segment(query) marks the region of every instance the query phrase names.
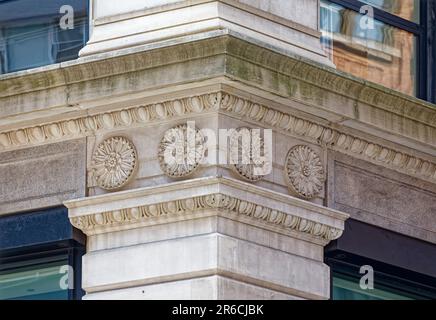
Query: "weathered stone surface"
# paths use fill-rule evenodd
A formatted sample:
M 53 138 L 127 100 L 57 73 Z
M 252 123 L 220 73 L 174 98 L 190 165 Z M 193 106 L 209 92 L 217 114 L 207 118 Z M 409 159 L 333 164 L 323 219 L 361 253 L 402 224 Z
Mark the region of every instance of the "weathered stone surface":
M 312 260 L 262 246 L 238 239 L 214 234 L 174 239 L 115 249 L 98 251 L 89 253 L 84 256 L 83 271 L 83 287 L 88 293 L 147 284 L 160 283 L 174 280 L 189 279 L 204 275 L 228 275 L 235 279 L 256 285 L 260 285 L 274 291 L 282 292 L 304 298 L 316 298 L 321 299 L 329 297 L 329 268 L 321 262 Z
M 324 246 L 341 235 L 347 215 L 322 206 L 322 204 L 351 213 L 355 219 L 431 242 L 436 243 L 435 207 L 436 193 L 436 110 L 433 105 L 335 71 L 320 48 L 318 25 L 318 0 L 150 0 L 131 0 L 114 7 L 104 0 L 94 0 L 91 39 L 77 60 L 0 77 L 0 214 L 56 205 L 67 199 L 72 224 L 85 232 L 88 238 L 83 274 L 87 298 L 262 299 L 329 298 L 329 270 L 323 263 Z M 259 181 L 252 179 L 248 185 L 225 165 L 202 165 L 189 176 L 164 174 L 158 154 L 162 137 L 168 129 L 194 119 L 200 128 L 239 128 L 243 126 L 273 129 L 272 172 Z M 138 162 L 125 182 L 107 186 L 97 182 L 104 172 L 92 169 L 106 167 L 108 160 L 92 161 L 96 145 L 119 134 L 131 140 L 137 150 Z M 305 157 L 288 157 L 290 149 L 299 145 L 316 160 L 315 165 Z M 303 177 L 305 184 L 316 184 L 315 192 L 305 192 L 290 177 Z M 289 187 L 300 197 L 311 198 L 311 202 L 289 197 Z M 309 179 L 314 167 L 318 173 L 315 183 Z M 328 175 L 328 189 L 325 184 L 325 171 Z
M 274 101 L 267 103 L 285 105 L 291 113 L 300 113 L 321 118 L 340 128 L 349 129 L 357 138 L 364 133 L 436 156 L 434 149 L 436 138 L 436 110 L 433 105 L 341 74 L 332 69 L 289 56 L 285 51 L 281 53 L 264 48 L 258 43 L 247 42 L 222 32 L 211 32 L 202 36 L 187 36 L 182 39 L 169 40 L 164 43 L 155 43 L 64 63 L 56 68 L 48 67 L 39 71 L 0 76 L 0 149 L 13 147 L 10 141 L 1 135 L 20 128 L 29 128 L 49 122 L 86 116 L 86 109 L 91 109 L 93 114 L 102 110 L 116 109 L 121 105 L 128 107 L 154 96 L 158 100 L 162 100 L 162 87 L 166 95 L 181 89 L 180 84 L 186 89 L 194 91 L 206 85 L 229 83 L 228 79 L 237 80 L 230 82 L 231 86 Z M 54 97 L 62 97 L 60 90 L 69 94 L 58 101 L 50 101 Z M 401 125 L 395 125 L 400 120 Z
M 90 299 L 102 297 L 130 297 L 141 300 L 144 296 L 133 288 L 143 287 L 147 297 L 160 297 L 168 282 L 173 282 L 175 294 L 168 297 L 181 299 L 215 297 L 222 291 L 223 297 L 237 297 L 241 291 L 241 297 L 294 299 L 295 297 L 311 299 L 327 299 L 329 295 L 329 270 L 323 261 L 323 247 L 329 242 L 340 237 L 347 215 L 337 211 L 229 178 L 203 178 L 74 200 L 65 202 L 72 224 L 86 233 L 88 237 L 88 249 L 83 261 L 83 286 Z M 219 284 L 215 282 L 203 287 L 204 293 L 193 295 L 189 288 L 198 288 L 198 283 L 193 279 L 213 276 L 229 278 L 239 283 Z
M 50 206 L 61 205 L 63 201 L 85 196 L 86 178 L 86 146 L 85 139 L 71 141 L 13 151 L 0 153 L 0 214 L 4 214 Z
M 351 214 L 352 218 L 390 230 L 431 242 L 436 243 L 436 188 L 433 184 L 425 183 L 417 179 L 382 168 L 336 153 L 329 153 L 329 185 L 328 206 Z
M 273 46 L 290 51 L 294 53 L 329 66 L 334 66 L 321 48 L 320 39 L 321 34 L 318 30 L 318 0 L 289 0 L 285 1 L 277 0 L 260 2 L 255 0 L 228 0 L 210 1 L 200 0 L 182 1 L 178 0 L 164 1 L 154 1 L 121 3 L 115 8 L 106 1 L 95 0 L 95 8 L 92 19 L 94 23 L 88 43 L 80 52 L 80 56 L 86 56 L 144 44 L 170 38 L 176 38 L 192 34 L 199 34 L 213 30 L 222 30 L 231 31 L 239 34 L 243 37 L 249 37 L 261 42 L 266 46 Z
M 88 294 L 83 298 L 86 300 L 180 300 L 276 300 L 300 300 L 301 298 L 260 287 L 220 276 L 209 276 L 199 278 L 175 281 L 163 283 L 109 291 Z
M 311 28 L 318 31 L 318 0 L 299 0 L 295 1 L 271 0 L 266 1 L 264 0 L 237 0 L 238 2 L 252 6 L 261 10 L 275 15 L 301 24 Z

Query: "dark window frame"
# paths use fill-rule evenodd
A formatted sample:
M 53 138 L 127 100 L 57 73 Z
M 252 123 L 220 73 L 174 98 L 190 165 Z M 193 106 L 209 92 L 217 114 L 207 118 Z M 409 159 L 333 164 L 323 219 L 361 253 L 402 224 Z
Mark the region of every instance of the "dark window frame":
M 416 57 L 417 63 L 416 67 L 417 73 L 417 98 L 431 102 L 436 104 L 436 26 L 436 0 L 420 0 L 420 20 L 419 24 L 416 23 L 382 10 L 374 6 L 374 18 L 384 23 L 411 33 L 417 37 L 417 44 L 418 56 Z M 361 7 L 369 4 L 356 0 L 327 0 L 333 3 L 341 6 L 359 13 Z

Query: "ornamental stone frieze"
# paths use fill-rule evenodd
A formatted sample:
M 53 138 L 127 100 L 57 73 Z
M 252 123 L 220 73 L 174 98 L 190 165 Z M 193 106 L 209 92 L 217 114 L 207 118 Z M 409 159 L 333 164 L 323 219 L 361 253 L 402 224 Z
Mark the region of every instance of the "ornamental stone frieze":
M 36 126 L 24 127 L 20 129 L 6 132 L 0 132 L 0 151 L 12 150 L 18 148 L 63 140 L 67 140 L 92 135 L 109 130 L 118 130 L 145 126 L 182 117 L 191 117 L 211 112 L 219 112 L 255 123 L 263 127 L 269 127 L 291 136 L 306 140 L 310 143 L 316 144 L 332 150 L 337 151 L 431 182 L 436 182 L 436 162 L 422 153 L 413 152 L 402 146 L 391 143 L 379 138 L 371 139 L 356 132 L 317 122 L 236 95 L 220 91 L 211 93 L 192 96 L 184 98 L 138 106 L 67 120 L 57 121 Z
M 404 148 L 398 147 L 394 148 L 391 143 L 383 143 L 383 139 L 378 139 L 370 140 L 364 137 L 360 137 L 357 133 L 352 134 L 347 131 L 331 127 L 288 113 L 230 94 L 224 93 L 219 109 L 231 114 L 260 124 L 264 126 L 268 126 L 292 136 L 307 139 L 307 141 L 337 151 L 401 172 L 418 177 L 431 182 L 436 182 L 436 163 L 428 158 L 417 156 L 404 150 Z

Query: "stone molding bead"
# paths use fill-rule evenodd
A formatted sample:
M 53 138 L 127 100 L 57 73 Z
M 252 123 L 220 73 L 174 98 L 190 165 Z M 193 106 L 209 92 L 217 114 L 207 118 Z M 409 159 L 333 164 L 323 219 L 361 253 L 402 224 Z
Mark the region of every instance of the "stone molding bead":
M 158 156 L 159 163 L 162 170 L 168 177 L 175 178 L 181 178 L 190 176 L 195 172 L 203 161 L 206 148 L 205 142 L 205 138 L 199 129 L 195 128 L 191 128 L 184 124 L 172 128 L 166 131 L 159 145 Z M 193 135 L 193 141 L 189 143 L 188 139 L 189 135 Z M 192 130 L 190 134 L 188 130 Z
M 106 190 L 113 190 L 118 189 L 127 184 L 132 177 L 136 168 L 138 162 L 136 149 L 133 143 L 124 137 L 117 136 L 106 139 L 97 146 L 92 157 L 91 170 L 91 175 L 97 186 Z
M 259 139 L 252 139 L 252 130 L 246 127 L 242 127 L 237 129 L 231 134 L 230 139 L 230 149 L 234 143 L 238 146 L 238 153 L 237 157 L 238 163 L 229 165 L 232 169 L 238 176 L 247 181 L 252 182 L 256 182 L 262 180 L 266 175 L 256 174 L 254 169 L 259 168 L 269 165 L 260 161 L 263 159 L 256 159 L 255 156 L 259 155 L 264 159 L 268 159 L 266 153 L 270 152 L 265 145 L 263 137 L 259 135 Z M 241 134 L 244 134 L 244 131 L 250 135 L 250 144 L 248 145 L 244 144 Z M 249 158 L 249 163 L 243 163 L 244 157 Z
M 233 197 L 225 194 L 218 193 L 216 194 L 207 195 L 161 203 L 154 204 L 81 216 L 70 218 L 72 225 L 89 235 L 107 231 L 111 227 L 118 227 L 124 225 L 143 223 L 154 218 L 161 217 L 168 217 L 198 212 L 207 209 L 217 209 L 224 213 L 243 215 L 258 221 L 272 225 L 278 226 L 290 231 L 294 231 L 303 233 L 329 241 L 337 239 L 342 235 L 342 230 L 334 227 L 296 216 L 260 205 Z
M 325 176 L 325 171 L 321 160 L 318 154 L 311 148 L 305 145 L 297 145 L 288 152 L 285 163 L 285 177 L 291 194 L 301 198 L 309 200 L 314 198 L 320 194 L 323 189 L 324 183 L 326 179 Z

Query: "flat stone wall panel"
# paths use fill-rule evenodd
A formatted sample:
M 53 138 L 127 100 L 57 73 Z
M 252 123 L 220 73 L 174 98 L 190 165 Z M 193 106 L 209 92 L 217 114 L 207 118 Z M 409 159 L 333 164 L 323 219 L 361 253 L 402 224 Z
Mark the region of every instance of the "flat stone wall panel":
M 436 186 L 402 174 L 336 153 L 331 152 L 329 156 L 329 207 L 349 213 L 354 219 L 403 234 L 431 242 L 436 243 Z
M 84 138 L 79 140 L 71 141 L 0 153 L 0 215 L 51 206 L 62 205 L 63 201 L 85 196 L 86 178 L 86 143 Z

